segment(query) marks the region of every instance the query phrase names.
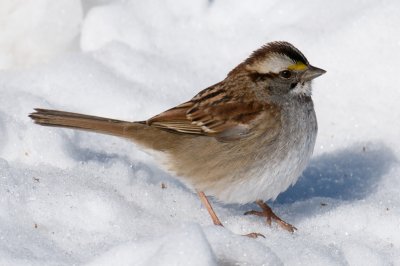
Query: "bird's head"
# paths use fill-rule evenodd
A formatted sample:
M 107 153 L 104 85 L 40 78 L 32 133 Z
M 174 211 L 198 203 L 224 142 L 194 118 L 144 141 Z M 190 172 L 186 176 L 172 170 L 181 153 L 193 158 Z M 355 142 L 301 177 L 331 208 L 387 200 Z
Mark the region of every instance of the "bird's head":
M 264 89 L 267 90 L 270 96 L 311 96 L 311 81 L 315 78 L 325 73 L 325 70 L 312 66 L 301 52 L 291 44 L 283 41 L 269 43 L 252 53 L 251 56 L 238 66 L 241 71 L 245 71 L 250 78 Z M 235 68 L 230 74 L 235 72 Z

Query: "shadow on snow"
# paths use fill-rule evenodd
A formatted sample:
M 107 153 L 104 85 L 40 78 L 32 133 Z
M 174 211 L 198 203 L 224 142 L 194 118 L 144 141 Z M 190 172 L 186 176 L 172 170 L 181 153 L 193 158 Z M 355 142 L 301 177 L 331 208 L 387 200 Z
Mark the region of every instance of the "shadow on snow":
M 369 143 L 367 144 L 357 144 L 343 150 L 321 155 L 313 159 L 296 184 L 283 193 L 279 195 L 275 202 L 278 203 L 289 203 L 309 199 L 315 197 L 321 197 L 345 200 L 357 200 L 362 199 L 374 191 L 383 175 L 386 174 L 397 160 L 391 149 L 380 143 Z

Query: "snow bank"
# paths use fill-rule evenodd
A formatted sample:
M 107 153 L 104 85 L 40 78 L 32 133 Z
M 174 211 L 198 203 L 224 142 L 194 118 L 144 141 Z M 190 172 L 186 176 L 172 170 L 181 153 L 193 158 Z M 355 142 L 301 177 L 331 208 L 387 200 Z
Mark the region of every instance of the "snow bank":
M 396 71 L 400 66 L 399 4 L 394 2 L 351 1 L 346 4 L 313 0 L 304 2 L 203 0 L 189 1 L 82 1 L 42 1 L 33 3 L 21 1 L 3 1 L 0 5 L 0 67 L 7 70 L 0 71 L 0 265 L 318 265 L 400 265 L 400 186 L 398 158 L 400 154 L 399 94 Z M 314 83 L 314 98 L 319 124 L 319 133 L 313 159 L 297 184 L 279 196 L 273 205 L 275 211 L 300 230 L 291 235 L 274 226 L 270 228 L 258 217 L 243 216 L 244 212 L 257 206 L 213 204 L 226 228 L 215 227 L 195 194 L 162 170 L 152 158 L 127 141 L 112 137 L 34 125 L 27 116 L 34 107 L 53 108 L 129 120 L 142 120 L 188 99 L 200 90 L 221 80 L 227 72 L 262 44 L 274 40 L 288 40 L 303 51 L 312 64 L 325 69 L 329 72 Z M 267 237 L 254 240 L 240 236 L 251 232 L 260 232 Z
M 47 61 L 60 53 L 73 48 L 80 31 L 82 19 L 82 10 L 80 0 L 60 0 L 56 2 L 49 0 L 26 1 L 22 0 L 2 0 L 0 4 L 0 69 L 12 68 L 28 66 Z

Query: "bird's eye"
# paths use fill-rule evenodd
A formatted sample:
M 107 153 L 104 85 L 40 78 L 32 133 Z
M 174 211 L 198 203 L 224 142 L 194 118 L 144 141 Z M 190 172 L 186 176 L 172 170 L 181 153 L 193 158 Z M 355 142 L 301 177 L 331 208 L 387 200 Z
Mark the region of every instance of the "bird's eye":
M 284 70 L 279 73 L 280 77 L 287 79 L 291 77 L 292 75 L 291 71 L 287 70 Z

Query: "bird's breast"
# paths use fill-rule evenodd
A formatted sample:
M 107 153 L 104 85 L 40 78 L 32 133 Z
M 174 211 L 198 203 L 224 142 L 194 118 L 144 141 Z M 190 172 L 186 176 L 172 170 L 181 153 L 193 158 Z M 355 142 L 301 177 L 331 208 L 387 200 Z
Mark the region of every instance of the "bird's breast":
M 270 199 L 274 199 L 282 192 L 295 183 L 307 165 L 314 149 L 317 131 L 317 123 L 315 114 L 312 103 L 311 104 L 294 106 L 283 111 L 281 120 L 282 124 L 281 130 L 276 136 L 273 141 L 260 139 L 257 143 L 258 147 L 252 155 L 252 163 L 250 164 L 241 171 L 241 175 L 222 188 L 218 189 L 214 188 L 211 190 L 219 193 L 214 193 L 216 197 L 225 202 L 234 203 L 245 203 L 252 202 L 258 199 L 266 200 Z

